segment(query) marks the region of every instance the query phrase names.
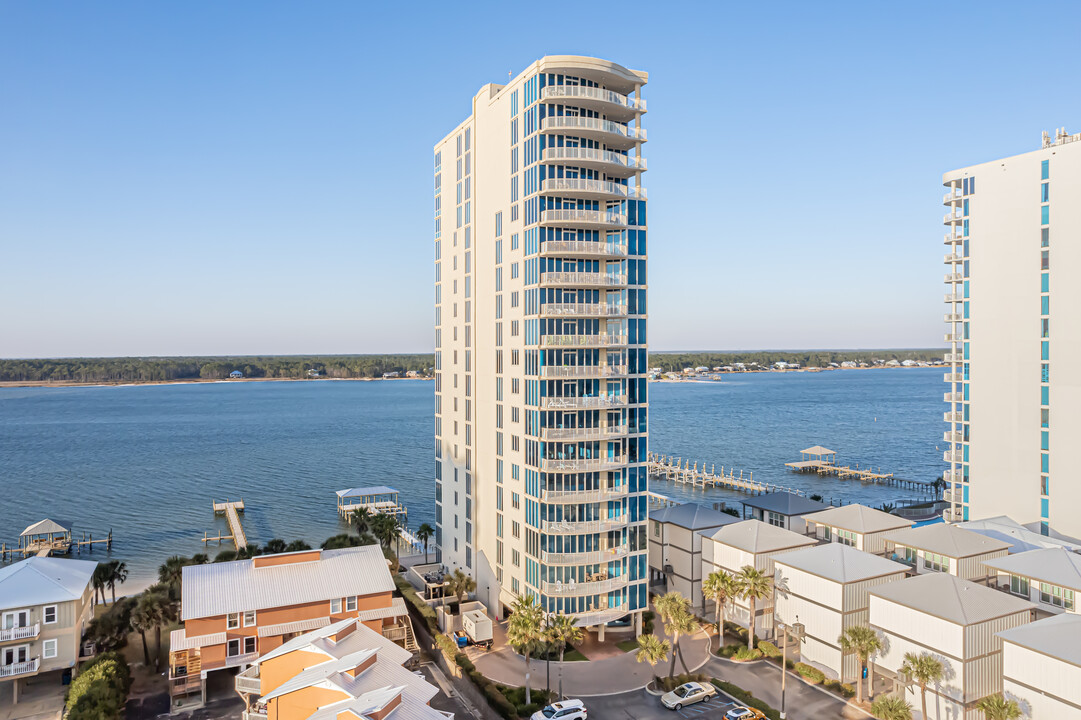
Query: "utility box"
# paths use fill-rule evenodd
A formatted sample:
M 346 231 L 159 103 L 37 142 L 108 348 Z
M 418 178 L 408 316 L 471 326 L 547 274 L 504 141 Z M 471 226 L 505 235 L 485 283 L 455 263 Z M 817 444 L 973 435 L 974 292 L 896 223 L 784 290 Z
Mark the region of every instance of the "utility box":
M 473 644 L 480 645 L 491 645 L 493 637 L 493 628 L 491 619 L 482 611 L 478 609 L 468 611 L 462 615 L 462 625 L 463 629 Z

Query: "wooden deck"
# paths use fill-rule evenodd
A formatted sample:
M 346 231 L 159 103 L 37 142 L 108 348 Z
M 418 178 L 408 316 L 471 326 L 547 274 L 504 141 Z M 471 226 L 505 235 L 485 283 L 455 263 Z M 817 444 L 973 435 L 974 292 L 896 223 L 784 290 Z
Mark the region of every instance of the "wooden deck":
M 220 534 L 216 537 L 210 537 L 206 532 L 203 539 L 204 543 L 216 540 L 220 543 L 225 539 L 231 539 L 237 549 L 247 547 L 248 542 L 238 514 L 245 511 L 244 500 L 239 501 L 212 502 L 214 514 L 224 514 L 229 526 L 230 533 L 227 537 Z
M 714 464 L 707 472 L 704 461 L 700 471 L 697 460 L 692 466 L 690 461 L 660 455 L 650 452 L 647 458 L 647 465 L 651 478 L 662 479 L 702 489 L 720 487 L 754 495 L 766 494 L 773 492 L 788 492 L 803 496 L 804 491 L 772 484 L 753 481 L 753 471 L 745 474 L 743 470 L 725 469 L 723 465 L 718 473 Z
M 804 450 L 800 461 L 785 463 L 785 466 L 798 473 L 815 473 L 821 476 L 835 476 L 843 480 L 854 479 L 867 484 L 882 484 L 930 493 L 938 492 L 931 483 L 896 478 L 893 473 L 882 472 L 881 468 L 860 467 L 858 463 L 854 465 L 842 465 L 837 462 L 835 451 L 826 451 L 821 454 Z

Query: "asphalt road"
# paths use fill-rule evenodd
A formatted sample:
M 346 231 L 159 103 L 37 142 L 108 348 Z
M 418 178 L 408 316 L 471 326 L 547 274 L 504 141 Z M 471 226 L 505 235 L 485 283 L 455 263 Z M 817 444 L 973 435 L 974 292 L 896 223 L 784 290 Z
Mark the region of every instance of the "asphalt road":
M 737 705 L 721 694 L 707 702 L 699 703 L 681 709 L 677 711 L 669 710 L 662 705 L 659 697 L 651 696 L 642 689 L 618 695 L 588 698 L 586 700 L 590 720 L 722 720 L 725 713 Z

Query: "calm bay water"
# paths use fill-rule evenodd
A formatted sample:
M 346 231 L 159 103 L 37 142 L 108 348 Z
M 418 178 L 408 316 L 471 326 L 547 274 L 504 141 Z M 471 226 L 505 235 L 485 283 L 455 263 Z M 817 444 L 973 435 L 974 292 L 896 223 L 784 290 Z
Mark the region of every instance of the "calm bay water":
M 115 532 L 112 556 L 128 562 L 131 585 L 149 580 L 165 556 L 201 552 L 203 531 L 227 531 L 224 520 L 212 517 L 211 500 L 244 498 L 247 508 L 243 522 L 251 542 L 301 538 L 314 545 L 346 528 L 336 515 L 334 491 L 345 487 L 386 484 L 401 489 L 411 528 L 434 520 L 432 475 L 432 383 L 419 381 L 381 382 L 302 381 L 75 388 L 0 388 L 0 540 L 13 544 L 24 527 L 46 516 L 73 523 L 75 534 Z M 804 447 L 820 443 L 841 453 L 840 461 L 876 465 L 901 477 L 929 481 L 941 474 L 941 369 L 904 369 L 730 376 L 724 383 L 651 384 L 651 448 L 662 453 L 754 471 L 756 479 L 810 490 L 849 501 L 880 503 L 912 493 L 897 489 L 791 474 L 782 466 Z M 700 502 L 730 501 L 739 495 L 718 490 L 692 491 L 659 480 L 654 491 Z M 88 557 L 105 558 L 99 549 Z

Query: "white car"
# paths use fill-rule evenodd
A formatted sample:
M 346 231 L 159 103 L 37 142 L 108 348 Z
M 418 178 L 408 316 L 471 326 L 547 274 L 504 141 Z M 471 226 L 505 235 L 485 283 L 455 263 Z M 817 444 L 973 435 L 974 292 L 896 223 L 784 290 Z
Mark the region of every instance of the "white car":
M 760 710 L 744 707 L 737 707 L 725 713 L 724 720 L 763 720 L 766 716 Z
M 707 702 L 717 694 L 716 688 L 709 684 L 694 682 L 688 682 L 678 687 L 674 690 L 662 696 L 661 701 L 666 708 L 673 710 L 679 710 L 685 706 L 700 702 Z
M 538 711 L 531 716 L 531 720 L 587 720 L 587 710 L 582 700 L 568 699 L 549 705 Z

